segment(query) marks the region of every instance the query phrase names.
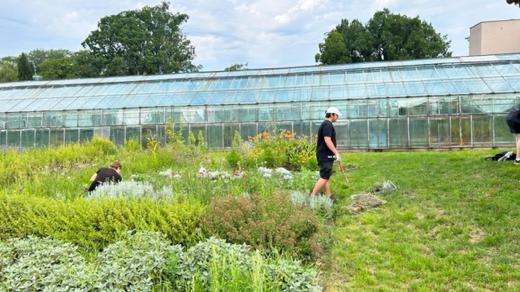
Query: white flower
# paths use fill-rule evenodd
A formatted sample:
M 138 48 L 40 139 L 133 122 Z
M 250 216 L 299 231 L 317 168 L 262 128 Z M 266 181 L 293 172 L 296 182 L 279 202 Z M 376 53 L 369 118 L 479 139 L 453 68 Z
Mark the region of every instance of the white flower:
M 173 177 L 173 173 L 171 168 L 164 171 L 160 172 L 159 171 L 159 175 L 171 178 Z
M 198 175 L 201 176 L 207 176 L 208 172 L 207 171 L 204 167 L 201 166 L 198 171 Z

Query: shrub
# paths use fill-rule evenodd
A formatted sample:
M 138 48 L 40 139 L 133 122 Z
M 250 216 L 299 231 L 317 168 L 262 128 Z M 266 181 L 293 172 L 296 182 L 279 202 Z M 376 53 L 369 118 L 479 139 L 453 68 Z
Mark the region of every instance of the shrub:
M 136 152 L 140 150 L 140 145 L 138 140 L 136 139 L 129 139 L 125 141 L 124 145 L 124 149 L 129 152 Z
M 177 290 L 190 291 L 322 291 L 317 282 L 317 272 L 312 268 L 303 266 L 300 262 L 276 256 L 271 258 L 264 259 L 262 255 L 257 251 L 253 253 L 248 245 L 230 244 L 221 239 L 211 238 L 203 242 L 200 242 L 182 254 L 176 253 L 169 260 L 164 271 L 165 276 Z
M 234 169 L 238 169 L 240 164 L 240 156 L 237 150 L 233 149 L 226 155 L 226 160 L 230 167 Z
M 180 255 L 183 249 L 179 245 L 171 246 L 164 236 L 159 233 L 149 232 L 140 232 L 136 233 L 128 232 L 123 240 L 111 244 L 100 253 L 97 258 L 97 265 L 95 273 L 96 282 L 95 287 L 101 291 L 151 291 L 155 281 L 161 277 L 161 272 L 166 263 L 168 255 Z
M 155 190 L 153 186 L 149 183 L 145 181 L 124 181 L 115 184 L 113 183 L 105 183 L 99 186 L 93 191 L 88 194 L 87 198 L 91 199 L 102 198 L 141 198 L 146 197 L 154 199 L 170 198 L 171 199 L 173 198 L 173 194 L 170 188 L 165 186 L 160 190 Z
M 242 153 L 246 160 L 249 166 L 264 165 L 271 168 L 280 167 L 284 167 L 298 170 L 302 168 L 314 169 L 318 166 L 315 156 L 315 144 L 306 137 L 295 138 L 294 134 L 289 131 L 283 130 L 272 136 L 266 133 L 261 133 L 254 137 L 250 138 L 250 141 L 253 145 L 251 149 L 245 153 Z
M 291 195 L 291 200 L 295 205 L 300 206 L 307 206 L 314 210 L 316 214 L 326 219 L 332 219 L 333 215 L 333 204 L 332 200 L 325 196 L 310 196 L 310 195 L 300 191 L 293 191 L 289 194 Z
M 320 224 L 318 219 L 309 208 L 302 208 L 291 203 L 287 196 L 276 194 L 268 197 L 254 196 L 250 197 L 233 197 L 229 196 L 213 199 L 202 220 L 204 229 L 207 234 L 223 238 L 234 243 L 246 243 L 256 248 L 265 249 L 278 248 L 290 255 L 297 255 L 304 259 L 314 259 L 323 252 L 319 243 Z
M 108 154 L 113 154 L 117 152 L 117 147 L 109 140 L 99 136 L 95 136 L 90 140 L 89 144 L 99 151 L 103 154 L 107 155 Z
M 160 200 L 154 200 L 146 198 L 138 199 L 106 199 L 86 200 L 82 198 L 69 201 L 34 197 L 29 199 L 23 196 L 0 196 L 0 240 L 31 235 L 61 239 L 76 244 L 83 250 L 91 252 L 100 250 L 120 237 L 129 230 L 157 231 L 163 233 L 171 242 L 191 245 L 201 239 L 199 223 L 203 208 L 200 203 L 188 201 L 176 204 L 170 201 Z
M 84 259 L 71 244 L 61 242 L 47 238 L 43 239 L 31 236 L 26 239 L 19 239 L 11 240 L 4 244 L 0 245 L 0 283 L 5 282 L 6 290 L 19 291 L 59 291 L 82 290 L 86 291 L 92 282 L 92 278 L 89 274 L 88 265 Z

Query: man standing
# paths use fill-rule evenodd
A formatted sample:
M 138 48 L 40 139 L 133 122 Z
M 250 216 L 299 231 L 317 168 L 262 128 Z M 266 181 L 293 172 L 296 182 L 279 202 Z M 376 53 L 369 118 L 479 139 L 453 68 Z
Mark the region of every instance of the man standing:
M 520 165 L 520 105 L 516 106 L 518 107 L 513 108 L 513 109 L 508 115 L 506 119 L 506 120 L 511 132 L 515 135 L 516 147 L 516 158 L 513 164 Z
M 324 189 L 326 196 L 335 202 L 335 198 L 331 193 L 329 180 L 332 173 L 332 168 L 334 160 L 340 162 L 341 158 L 336 148 L 336 135 L 333 123 L 337 121 L 341 114 L 336 107 L 329 107 L 326 111 L 325 119 L 322 123 L 318 131 L 316 153 L 319 169 L 320 167 L 320 177 L 316 183 L 310 195 L 315 196 L 319 194 L 320 190 Z
M 118 161 L 114 161 L 110 168 L 102 167 L 90 178 L 91 184 L 88 190 L 89 192 L 93 191 L 101 184 L 106 182 L 119 183 L 122 179 L 120 174 L 121 168 L 121 163 Z

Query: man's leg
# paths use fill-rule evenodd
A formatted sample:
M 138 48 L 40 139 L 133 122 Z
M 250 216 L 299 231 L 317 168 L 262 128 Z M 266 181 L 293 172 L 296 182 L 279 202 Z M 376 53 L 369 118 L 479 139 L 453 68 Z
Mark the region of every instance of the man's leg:
M 325 195 L 328 197 L 330 197 L 332 193 L 331 194 L 330 182 L 328 179 L 325 185 Z
M 516 134 L 516 160 L 517 162 L 520 161 L 520 134 Z
M 321 189 L 325 187 L 328 183 L 328 180 L 321 178 L 316 182 L 316 183 L 311 193 L 311 197 L 312 196 L 318 195 Z

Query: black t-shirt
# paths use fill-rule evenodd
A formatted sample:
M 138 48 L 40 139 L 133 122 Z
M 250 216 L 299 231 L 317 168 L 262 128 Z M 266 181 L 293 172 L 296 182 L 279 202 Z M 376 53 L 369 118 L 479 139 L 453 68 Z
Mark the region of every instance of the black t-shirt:
M 335 160 L 334 154 L 327 146 L 324 139 L 326 136 L 330 137 L 335 147 L 336 145 L 336 135 L 334 127 L 332 123 L 328 120 L 324 120 L 320 126 L 318 132 L 317 145 L 316 152 L 317 160 Z
M 97 175 L 95 179 L 91 184 L 88 190 L 89 192 L 94 190 L 102 183 L 110 181 L 111 182 L 117 183 L 121 181 L 122 179 L 121 175 L 111 168 L 106 168 L 104 167 L 99 169 L 96 173 Z

